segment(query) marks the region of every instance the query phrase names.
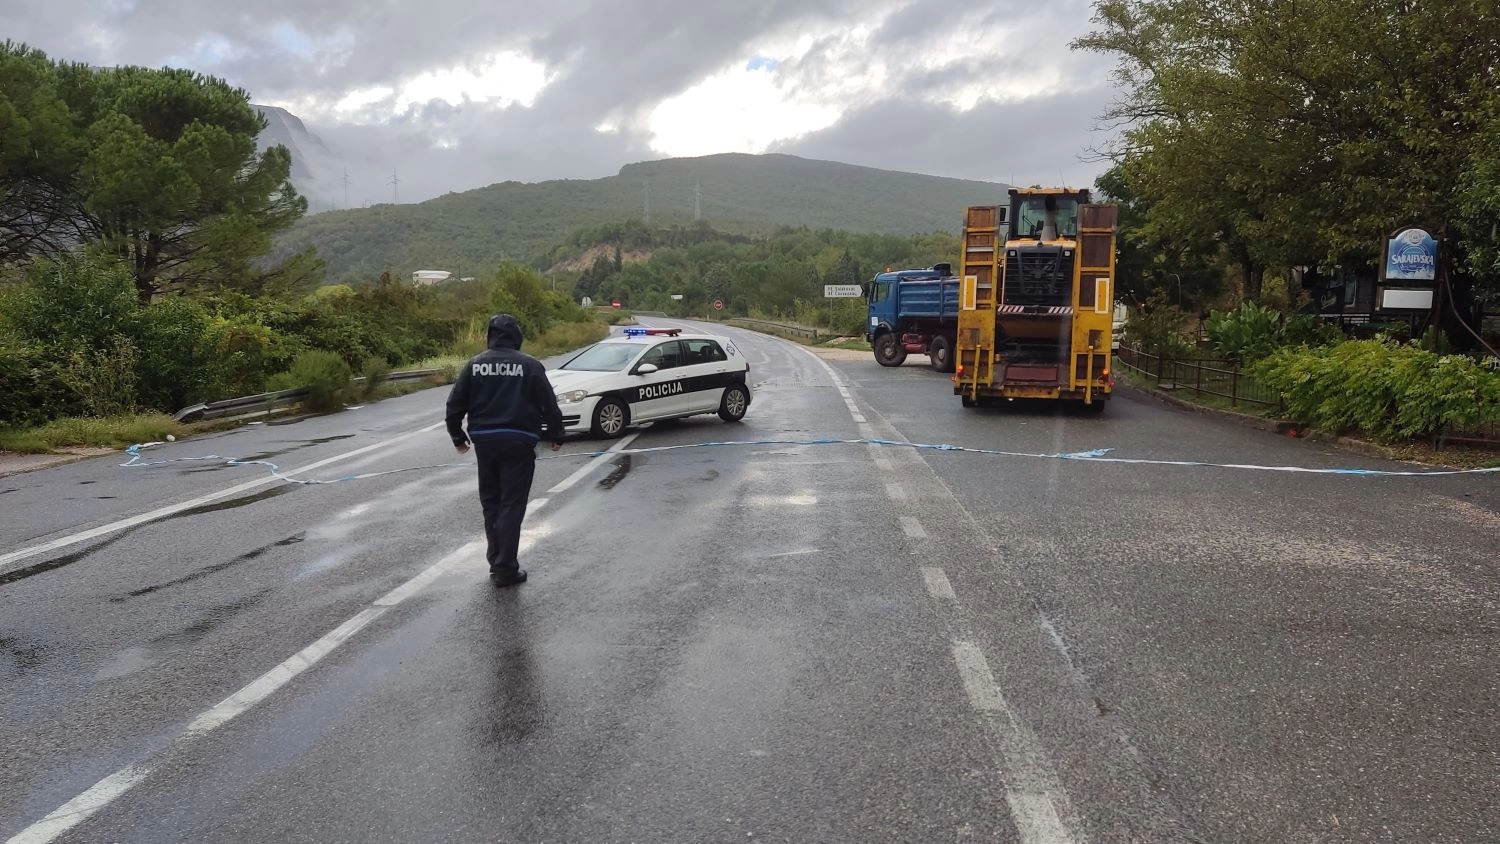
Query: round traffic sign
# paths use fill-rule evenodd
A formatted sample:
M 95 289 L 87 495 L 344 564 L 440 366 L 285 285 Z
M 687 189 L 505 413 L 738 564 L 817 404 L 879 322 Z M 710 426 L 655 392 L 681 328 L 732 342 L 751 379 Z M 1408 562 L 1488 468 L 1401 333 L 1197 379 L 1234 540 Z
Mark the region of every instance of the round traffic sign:
M 713 299 L 712 306 L 715 311 L 721 311 L 725 308 L 722 299 Z

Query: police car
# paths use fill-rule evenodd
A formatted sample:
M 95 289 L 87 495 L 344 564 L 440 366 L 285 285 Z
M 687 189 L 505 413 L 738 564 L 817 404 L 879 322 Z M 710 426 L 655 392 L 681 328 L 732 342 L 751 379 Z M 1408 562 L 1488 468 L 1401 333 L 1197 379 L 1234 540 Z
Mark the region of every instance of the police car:
M 556 369 L 547 372 L 562 411 L 566 430 L 613 438 L 621 435 L 631 425 L 716 412 L 725 422 L 737 422 L 744 417 L 752 396 L 747 380 L 749 362 L 730 339 L 711 335 L 682 333 L 680 329 L 627 328 L 623 336 L 609 338 L 583 350 Z

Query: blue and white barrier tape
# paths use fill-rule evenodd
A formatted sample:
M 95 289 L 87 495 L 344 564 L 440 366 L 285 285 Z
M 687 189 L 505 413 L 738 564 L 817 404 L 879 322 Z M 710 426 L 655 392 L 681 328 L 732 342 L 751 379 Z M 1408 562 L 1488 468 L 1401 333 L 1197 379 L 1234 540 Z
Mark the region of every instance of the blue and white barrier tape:
M 718 441 L 604 451 L 571 452 L 539 455 L 538 460 L 658 453 L 701 448 L 739 446 L 807 446 L 860 445 L 907 448 L 1028 459 L 1062 460 L 1083 462 L 1223 469 L 1330 475 L 1417 477 L 1500 473 L 1500 467 L 1470 469 L 1390 470 L 1355 468 L 1321 468 L 1118 457 L 1108 456 L 1114 449 L 1104 448 L 1075 452 L 1033 453 L 870 438 L 826 439 L 768 439 L 744 441 Z M 133 445 L 125 451 L 131 459 L 120 465 L 125 468 L 143 468 L 183 462 L 223 461 L 226 466 L 265 466 L 275 478 L 292 484 L 305 485 L 331 484 L 423 470 L 450 468 L 467 464 L 459 462 L 415 466 L 325 479 L 296 478 L 283 473 L 276 464 L 266 460 L 244 460 L 213 455 L 144 461 L 140 450 L 162 444 L 154 442 Z

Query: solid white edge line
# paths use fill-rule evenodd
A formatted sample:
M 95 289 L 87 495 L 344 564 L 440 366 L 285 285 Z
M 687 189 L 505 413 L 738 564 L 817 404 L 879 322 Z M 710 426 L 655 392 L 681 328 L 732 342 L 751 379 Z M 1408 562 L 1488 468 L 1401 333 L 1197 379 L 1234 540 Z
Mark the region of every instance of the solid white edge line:
M 41 820 L 8 839 L 7 844 L 45 844 L 83 821 L 138 783 L 150 773 L 149 768 L 132 765 L 112 774 L 58 808 Z
M 550 496 L 567 491 L 595 468 L 607 460 L 615 453 L 625 448 L 639 436 L 639 431 L 628 435 L 604 452 L 593 459 L 547 491 Z
M 10 564 L 40 554 L 149 522 L 241 492 L 271 483 L 282 482 L 277 478 L 267 476 L 235 485 L 185 501 L 165 506 L 148 512 L 0 555 L 0 574 Z M 287 471 L 283 475 L 292 476 L 352 458 L 443 427 L 445 423 L 439 422 L 394 437 Z

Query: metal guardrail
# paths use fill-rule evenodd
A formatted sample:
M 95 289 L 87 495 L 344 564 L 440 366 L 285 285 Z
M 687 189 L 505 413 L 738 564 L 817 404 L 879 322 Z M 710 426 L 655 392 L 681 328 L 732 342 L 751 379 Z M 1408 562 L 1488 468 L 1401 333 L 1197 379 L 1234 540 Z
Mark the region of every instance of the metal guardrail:
M 184 422 L 217 419 L 244 413 L 264 411 L 268 413 L 277 407 L 294 404 L 306 397 L 308 391 L 304 387 L 198 404 L 181 409 L 174 416 L 175 421 Z M 389 373 L 383 380 L 389 382 L 421 380 L 443 374 L 442 369 L 423 369 Z M 364 383 L 364 375 L 352 379 L 351 384 Z
M 803 325 L 748 318 L 731 318 L 725 321 L 730 324 L 762 331 L 769 333 L 783 332 L 798 337 L 803 337 L 816 340 L 828 332 L 819 333 L 823 330 L 816 327 Z

